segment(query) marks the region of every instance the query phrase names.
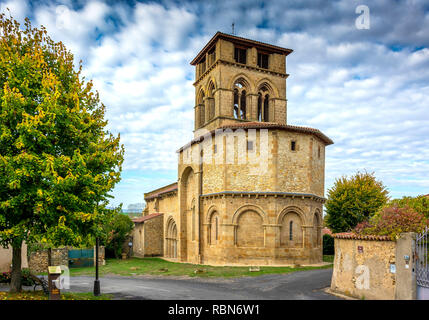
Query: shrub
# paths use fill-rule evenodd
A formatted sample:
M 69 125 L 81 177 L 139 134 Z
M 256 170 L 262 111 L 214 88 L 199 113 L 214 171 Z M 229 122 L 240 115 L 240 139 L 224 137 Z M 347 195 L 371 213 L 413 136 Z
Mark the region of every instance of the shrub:
M 394 206 L 403 207 L 407 206 L 413 209 L 417 212 L 423 214 L 428 220 L 429 218 L 429 197 L 425 196 L 420 196 L 416 197 L 404 197 L 400 199 L 395 199 L 389 202 L 389 206 Z
M 131 219 L 127 215 L 121 214 L 116 214 L 112 220 L 107 227 L 107 232 L 108 236 L 106 244 L 106 257 L 112 253 L 116 258 L 120 258 L 122 252 L 122 248 L 123 244 L 127 238 L 131 233 L 134 227 L 134 224 Z
M 392 240 L 397 239 L 400 234 L 404 232 L 422 232 L 429 223 L 429 220 L 424 215 L 417 212 L 408 206 L 403 207 L 393 206 L 385 208 L 369 220 L 359 224 L 355 227 L 354 231 L 356 234 L 369 235 L 383 235 L 391 237 Z
M 324 234 L 323 237 L 323 254 L 326 255 L 333 255 L 335 254 L 334 245 L 334 239 L 331 235 L 327 234 Z
M 328 199 L 326 203 L 326 224 L 334 233 L 350 231 L 359 223 L 367 220 L 379 211 L 388 201 L 387 191 L 382 183 L 376 179 L 373 174 L 359 172 L 350 178 L 344 177 L 336 180 L 334 186 L 328 190 Z
M 21 275 L 21 279 L 22 285 L 27 286 L 34 286 L 35 282 L 34 281 L 30 276 L 30 271 L 27 269 L 22 269 Z M 0 283 L 10 283 L 11 281 L 11 271 L 7 271 L 9 272 L 4 272 L 0 274 Z

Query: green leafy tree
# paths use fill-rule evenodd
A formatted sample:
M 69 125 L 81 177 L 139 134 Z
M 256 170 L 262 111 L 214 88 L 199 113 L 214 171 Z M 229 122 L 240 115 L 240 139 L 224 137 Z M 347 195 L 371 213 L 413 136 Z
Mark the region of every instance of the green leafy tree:
M 367 220 L 381 209 L 388 201 L 388 192 L 381 181 L 377 181 L 373 173 L 364 173 L 358 172 L 349 179 L 344 176 L 336 180 L 334 186 L 328 190 L 328 199 L 325 206 L 326 210 L 326 224 L 334 233 L 350 231 L 359 223 Z
M 389 202 L 389 206 L 405 207 L 407 206 L 411 208 L 417 212 L 423 214 L 428 220 L 429 218 L 429 197 L 421 195 L 422 196 L 414 197 L 408 197 L 406 196 L 400 199 L 394 199 Z
M 113 252 L 116 258 L 120 257 L 122 253 L 122 248 L 126 239 L 130 234 L 134 227 L 134 224 L 128 215 L 122 214 L 113 215 L 108 224 L 104 225 L 106 226 L 106 249 L 109 251 Z
M 67 245 L 77 246 L 94 243 L 94 239 L 102 230 L 100 225 L 104 222 L 109 193 L 119 181 L 124 151 L 119 139 L 104 129 L 107 123 L 104 119 L 105 109 L 91 81 L 87 82 L 81 75 L 82 64 L 75 70 L 73 56 L 62 43 L 52 41 L 43 25 L 40 29 L 32 27 L 30 21 L 26 18 L 23 30 L 18 22 L 1 14 L 0 21 L 0 245 L 13 247 L 11 291 L 21 291 L 21 243 L 43 242 L 54 246 Z

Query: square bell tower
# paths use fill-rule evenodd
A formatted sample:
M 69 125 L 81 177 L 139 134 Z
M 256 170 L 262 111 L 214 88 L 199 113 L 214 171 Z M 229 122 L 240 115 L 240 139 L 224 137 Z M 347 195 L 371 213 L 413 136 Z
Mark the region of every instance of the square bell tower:
M 231 35 L 217 32 L 213 37 L 191 62 L 191 65 L 195 66 L 195 119 L 194 136 L 197 137 L 206 132 L 223 126 L 241 122 L 268 122 L 280 124 L 287 124 L 286 78 L 289 76 L 286 72 L 286 58 L 293 50 Z

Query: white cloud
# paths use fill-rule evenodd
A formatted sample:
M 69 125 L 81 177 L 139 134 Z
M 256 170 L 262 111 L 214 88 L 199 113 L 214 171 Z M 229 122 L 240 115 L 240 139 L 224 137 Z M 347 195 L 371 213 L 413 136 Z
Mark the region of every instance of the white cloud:
M 244 1 L 136 3 L 134 7 L 121 3 L 110 5 L 99 1 L 83 2 L 80 8 L 73 8 L 70 2 L 63 2 L 69 8 L 65 13 L 58 15 L 58 3 L 33 4 L 33 23 L 45 25 L 54 40 L 62 40 L 76 56 L 76 61 L 84 59 L 84 75 L 93 80 L 102 100 L 106 105 L 110 131 L 120 134 L 126 150 L 124 180 L 115 190 L 116 202 L 124 201 L 128 203 L 140 202 L 143 193 L 176 179 L 177 160 L 175 150 L 193 138 L 194 70 L 188 63 L 217 31 L 230 32 L 233 21 L 238 35 L 295 49 L 287 58 L 287 73 L 288 123 L 315 127 L 320 129 L 334 140 L 335 144 L 327 148 L 326 169 L 326 187 L 330 188 L 337 177 L 366 169 L 374 172 L 389 188 L 394 196 L 423 193 L 428 193 L 429 151 L 429 39 L 426 34 L 429 27 L 428 1 L 418 1 L 395 3 L 385 0 L 369 3 L 371 15 L 371 30 L 357 30 L 354 23 L 357 16 L 354 11 L 359 2 L 347 0 L 332 2 L 314 0 L 305 2 L 274 0 L 262 4 L 256 1 Z M 7 2 L 14 8 L 15 15 L 22 17 L 30 12 L 28 3 L 24 1 Z M 58 16 L 63 18 L 59 29 Z
M 29 8 L 27 1 L 23 0 L 13 0 L 11 1 L 7 1 L 0 3 L 0 13 L 5 13 L 8 17 L 10 13 L 12 17 L 21 23 L 23 23 L 25 18 L 28 14 Z

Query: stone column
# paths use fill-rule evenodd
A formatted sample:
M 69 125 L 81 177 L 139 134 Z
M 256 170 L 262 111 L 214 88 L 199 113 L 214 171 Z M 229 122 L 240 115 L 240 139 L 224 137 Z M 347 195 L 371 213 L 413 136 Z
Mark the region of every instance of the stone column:
M 255 121 L 259 120 L 257 118 L 257 113 L 258 95 L 256 94 L 248 94 L 248 114 L 247 116 L 249 120 Z
M 199 107 L 197 104 L 194 108 L 194 130 L 198 129 L 199 125 Z
M 411 232 L 407 233 L 403 233 L 400 238 L 396 242 L 396 252 L 395 256 L 396 272 L 395 300 L 416 300 L 416 280 L 415 267 L 413 261 L 413 254 L 415 250 L 415 240 L 416 234 Z M 407 258 L 409 259 L 407 264 Z
M 313 225 L 302 225 L 303 231 L 304 231 L 303 238 L 303 245 L 304 249 L 311 249 L 312 247 L 312 235 Z

